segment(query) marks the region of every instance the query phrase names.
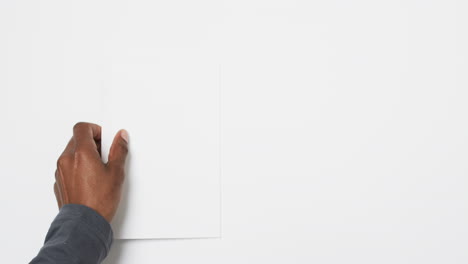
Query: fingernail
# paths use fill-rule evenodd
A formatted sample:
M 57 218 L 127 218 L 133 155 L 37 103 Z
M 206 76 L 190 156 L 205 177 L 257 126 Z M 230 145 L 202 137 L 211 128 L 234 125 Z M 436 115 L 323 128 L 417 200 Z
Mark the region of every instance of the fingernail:
M 129 135 L 127 131 L 123 129 L 122 129 L 121 134 L 121 136 L 128 144 L 129 140 Z

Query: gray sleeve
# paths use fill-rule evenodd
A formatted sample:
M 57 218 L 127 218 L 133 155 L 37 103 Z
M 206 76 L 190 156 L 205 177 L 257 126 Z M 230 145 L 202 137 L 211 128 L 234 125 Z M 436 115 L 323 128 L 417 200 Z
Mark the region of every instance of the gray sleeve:
M 61 263 L 74 264 L 100 264 L 107 255 L 113 240 L 113 233 L 110 224 L 100 215 L 92 209 L 83 205 L 69 204 L 62 207 L 59 213 L 52 223 L 46 237 L 45 242 L 39 253 L 29 264 L 57 264 Z

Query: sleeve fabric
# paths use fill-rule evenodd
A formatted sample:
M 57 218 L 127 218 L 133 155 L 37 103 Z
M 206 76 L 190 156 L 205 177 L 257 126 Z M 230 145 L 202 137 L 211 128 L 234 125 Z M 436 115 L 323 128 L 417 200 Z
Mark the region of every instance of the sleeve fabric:
M 113 233 L 110 224 L 100 215 L 92 209 L 84 205 L 72 204 L 67 204 L 62 207 L 50 227 L 45 239 L 45 242 L 39 253 L 29 264 L 98 264 L 102 262 L 107 255 L 111 246 L 113 239 Z

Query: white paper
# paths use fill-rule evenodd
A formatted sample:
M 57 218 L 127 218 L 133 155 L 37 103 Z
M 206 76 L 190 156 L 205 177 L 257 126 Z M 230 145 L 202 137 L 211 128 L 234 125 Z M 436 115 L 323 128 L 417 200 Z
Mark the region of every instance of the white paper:
M 120 23 L 111 26 L 109 36 L 111 40 L 103 56 L 103 96 L 102 151 L 105 159 L 115 133 L 123 127 L 130 133 L 130 154 L 123 201 L 113 222 L 115 238 L 128 239 L 157 238 L 218 237 L 220 233 L 220 215 L 219 118 L 220 63 L 217 57 L 217 30 L 218 22 L 211 11 L 201 6 L 190 6 L 185 2 L 166 4 L 163 9 L 177 11 L 170 14 L 161 12 L 161 6 L 143 0 L 139 9 L 136 4 L 118 19 Z
M 72 134 L 72 126 L 81 120 L 102 125 L 104 154 L 118 128 L 129 130 L 131 140 L 129 166 L 123 199 L 117 215 L 113 222 L 115 237 L 132 239 L 214 237 L 219 236 L 220 222 L 219 149 L 219 61 L 217 57 L 219 18 L 219 4 L 213 0 L 194 1 L 178 0 L 168 2 L 137 0 L 132 2 L 122 1 L 90 1 L 50 3 L 42 2 L 29 3 L 30 8 L 15 7 L 6 18 L 9 23 L 1 23 L 0 49 L 0 82 L 2 86 L 0 97 L 2 117 L 9 130 L 1 134 L 9 140 L 3 147 L 2 157 L 11 153 L 29 153 L 30 157 L 15 156 L 10 166 L 3 166 L 3 174 L 18 179 L 25 176 L 26 193 L 24 202 L 29 202 L 32 196 L 42 208 L 32 216 L 25 212 L 21 219 L 35 219 L 47 227 L 57 211 L 52 191 L 56 161 Z M 19 196 L 13 188 L 4 191 L 5 197 Z M 20 165 L 23 160 L 30 162 L 29 166 Z
M 106 116 L 103 125 L 102 149 L 104 157 L 107 157 L 110 145 L 118 129 L 125 128 L 130 134 L 130 154 L 123 201 L 113 223 L 115 238 L 168 238 L 191 237 L 219 237 L 220 220 L 219 181 L 219 66 L 212 62 L 207 62 L 193 55 L 194 50 L 167 52 L 157 61 L 143 62 L 127 58 L 112 65 L 111 81 L 105 99 Z

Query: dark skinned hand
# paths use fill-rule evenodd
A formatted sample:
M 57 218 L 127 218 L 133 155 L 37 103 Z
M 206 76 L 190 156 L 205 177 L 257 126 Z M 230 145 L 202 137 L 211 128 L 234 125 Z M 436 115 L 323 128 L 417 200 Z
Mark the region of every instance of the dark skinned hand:
M 114 216 L 121 198 L 122 186 L 125 176 L 125 163 L 128 151 L 128 133 L 124 130 L 120 130 L 116 135 L 111 146 L 107 164 L 102 162 L 101 155 L 101 127 L 95 124 L 80 122 L 73 127 L 73 136 L 66 147 L 64 151 L 57 161 L 57 169 L 55 173 L 55 179 L 54 190 L 59 208 L 67 204 L 79 204 L 87 206 L 93 209 L 110 223 Z

